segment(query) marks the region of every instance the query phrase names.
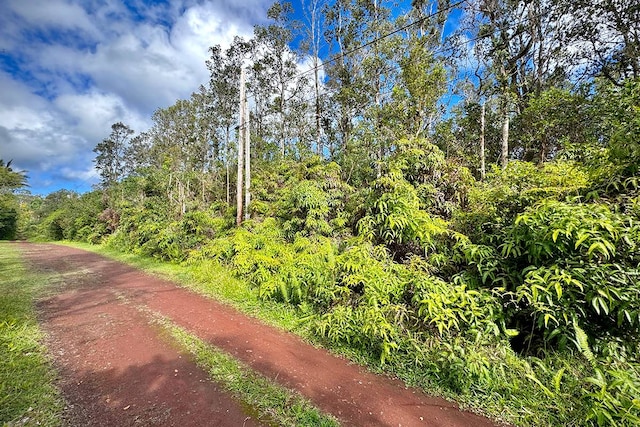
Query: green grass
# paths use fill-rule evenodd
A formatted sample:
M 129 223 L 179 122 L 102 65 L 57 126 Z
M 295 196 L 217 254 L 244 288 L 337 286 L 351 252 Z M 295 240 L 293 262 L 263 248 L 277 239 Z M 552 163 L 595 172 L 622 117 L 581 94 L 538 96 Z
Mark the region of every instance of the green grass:
M 38 326 L 34 305 L 34 301 L 46 289 L 48 282 L 47 275 L 29 273 L 20 259 L 20 255 L 12 245 L 7 243 L 0 243 L 0 309 L 0 425 L 31 425 L 52 426 L 61 425 L 60 416 L 64 403 L 53 383 L 56 374 L 46 357 L 46 349 L 42 344 L 43 335 Z
M 166 331 L 182 350 L 189 352 L 195 359 L 197 364 L 208 372 L 210 378 L 229 392 L 242 402 L 249 413 L 254 413 L 261 422 L 276 426 L 339 426 L 338 422 L 334 418 L 324 414 L 316 408 L 307 400 L 296 393 L 281 386 L 252 370 L 247 366 L 237 361 L 233 357 L 206 343 L 165 319 L 159 319 L 158 323 Z

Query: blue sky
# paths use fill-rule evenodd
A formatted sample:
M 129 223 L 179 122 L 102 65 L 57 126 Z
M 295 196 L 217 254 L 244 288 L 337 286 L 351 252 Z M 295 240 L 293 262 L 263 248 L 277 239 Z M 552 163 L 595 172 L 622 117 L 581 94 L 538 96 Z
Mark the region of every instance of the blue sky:
M 205 65 L 208 47 L 215 44 L 228 45 L 235 35 L 251 36 L 254 25 L 263 22 L 271 0 L 178 0 L 174 1 L 132 0 L 126 2 L 113 0 L 0 0 L 0 158 L 6 161 L 12 160 L 15 168 L 27 171 L 31 193 L 46 194 L 62 188 L 82 192 L 89 190 L 97 180 L 92 161 L 96 144 L 110 134 L 110 125 L 121 120 L 138 132 L 148 129 L 153 111 L 187 97 L 209 78 Z

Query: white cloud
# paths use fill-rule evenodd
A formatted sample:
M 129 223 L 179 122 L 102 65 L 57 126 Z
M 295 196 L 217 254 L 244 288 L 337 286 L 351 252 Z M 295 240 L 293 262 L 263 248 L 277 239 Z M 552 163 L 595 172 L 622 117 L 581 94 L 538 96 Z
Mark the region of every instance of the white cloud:
M 42 28 L 56 27 L 57 28 L 83 30 L 89 33 L 95 33 L 95 28 L 86 12 L 81 6 L 70 1 L 60 0 L 8 0 L 7 8 L 32 26 Z
M 120 121 L 139 132 L 149 128 L 151 114 L 155 109 L 173 104 L 177 99 L 186 98 L 208 79 L 208 73 L 205 66 L 209 46 L 217 44 L 227 47 L 236 35 L 251 36 L 253 25 L 264 19 L 271 0 L 249 0 L 242 2 L 227 0 L 198 1 L 192 0 L 179 0 L 161 3 L 132 0 L 127 5 L 117 0 L 95 1 L 73 0 L 0 0 L 0 61 L 0 159 L 14 159 L 15 166 L 28 170 L 35 191 L 35 183 L 45 184 L 51 174 L 66 180 L 90 180 L 95 178 L 92 149 L 101 140 L 109 135 L 111 124 Z
M 140 110 L 151 111 L 155 108 L 172 103 L 180 95 L 197 87 L 196 81 L 192 76 L 196 74 L 201 77 L 203 73 L 184 66 L 177 58 L 176 53 L 169 44 L 167 35 L 157 28 L 145 28 L 137 34 L 124 34 L 107 44 L 98 46 L 95 53 L 87 53 L 81 60 L 80 69 L 94 80 L 96 86 L 106 91 L 118 94 L 131 106 Z
M 91 167 L 85 170 L 78 170 L 65 167 L 60 170 L 61 176 L 69 180 L 79 180 L 87 182 L 96 183 L 100 180 L 99 174 L 95 167 Z
M 94 91 L 84 94 L 74 94 L 62 95 L 55 100 L 55 104 L 59 111 L 65 115 L 65 121 L 73 125 L 75 132 L 85 140 L 91 142 L 93 147 L 98 142 L 108 136 L 112 123 L 120 121 L 135 129 L 146 129 L 149 125 L 150 119 L 143 117 L 134 110 L 128 109 L 123 100 L 113 93 L 102 93 Z
M 326 75 L 323 62 L 321 58 L 317 58 L 315 62 L 312 56 L 305 56 L 298 64 L 298 73 L 305 73 L 308 79 L 313 80 L 314 76 L 314 71 L 315 63 L 317 63 L 318 69 L 318 78 L 320 82 L 324 82 Z
M 0 91 L 4 96 L 0 97 L 0 130 L 0 156 L 7 160 L 13 159 L 15 164 L 21 168 L 30 167 L 44 167 L 56 150 L 46 142 L 52 136 L 55 118 L 49 109 L 48 103 L 41 98 L 31 93 L 29 88 L 25 85 L 15 81 L 5 73 L 0 73 Z

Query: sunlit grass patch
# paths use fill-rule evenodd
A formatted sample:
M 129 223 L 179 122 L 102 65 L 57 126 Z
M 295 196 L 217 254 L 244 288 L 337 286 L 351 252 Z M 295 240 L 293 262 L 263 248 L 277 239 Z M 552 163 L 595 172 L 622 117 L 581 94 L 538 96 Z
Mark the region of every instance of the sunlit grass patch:
M 321 412 L 308 401 L 296 393 L 281 386 L 254 371 L 224 352 L 204 342 L 185 330 L 173 324 L 168 319 L 158 319 L 157 321 L 179 347 L 193 356 L 197 364 L 207 372 L 212 380 L 236 397 L 245 407 L 248 413 L 254 413 L 259 420 L 268 424 L 280 426 L 339 426 L 338 422 L 332 417 Z
M 55 374 L 45 355 L 47 350 L 42 343 L 43 336 L 39 328 L 33 304 L 34 300 L 47 285 L 47 276 L 29 273 L 21 262 L 18 252 L 8 243 L 0 243 L 0 425 L 32 425 L 53 426 L 60 425 L 60 415 L 63 405 L 61 397 L 53 384 Z

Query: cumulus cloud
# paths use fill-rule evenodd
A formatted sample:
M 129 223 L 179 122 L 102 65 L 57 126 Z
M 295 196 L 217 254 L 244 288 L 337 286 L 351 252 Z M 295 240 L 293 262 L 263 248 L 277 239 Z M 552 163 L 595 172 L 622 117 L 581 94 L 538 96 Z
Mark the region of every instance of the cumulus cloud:
M 75 132 L 93 147 L 98 142 L 108 136 L 112 124 L 120 121 L 126 124 L 134 130 L 145 130 L 149 125 L 149 118 L 140 114 L 137 110 L 129 108 L 123 99 L 113 93 L 100 92 L 93 90 L 87 93 L 63 95 L 57 98 L 54 103 L 66 123 L 72 124 Z
M 93 26 L 86 12 L 80 5 L 62 0 L 32 0 L 28 1 L 20 0 L 7 0 L 8 9 L 16 14 L 32 25 L 46 28 L 52 26 L 74 29 L 92 30 Z
M 229 0 L 198 1 L 194 0 L 179 0 L 164 2 L 133 0 L 126 2 L 111 0 L 97 2 L 78 0 L 5 0 L 0 3 L 0 149 L 0 158 L 13 160 L 17 167 L 28 169 L 33 191 L 43 193 L 57 188 L 44 186 L 50 181 L 61 187 L 76 180 L 90 183 L 97 178 L 91 162 L 93 147 L 110 133 L 110 124 L 121 121 L 137 131 L 144 131 L 149 127 L 151 115 L 155 109 L 170 105 L 180 98 L 186 98 L 207 80 L 206 60 L 209 46 L 219 44 L 226 48 L 236 35 L 250 37 L 254 25 L 263 19 L 271 0 L 248 0 L 244 2 Z
M 74 181 L 79 180 L 85 182 L 90 182 L 95 183 L 99 181 L 99 176 L 98 172 L 95 167 L 91 167 L 85 170 L 81 170 L 73 169 L 67 167 L 63 167 L 60 171 L 60 177 L 67 180 Z

